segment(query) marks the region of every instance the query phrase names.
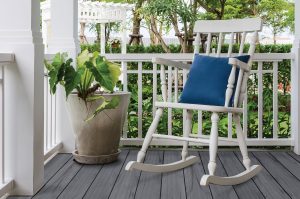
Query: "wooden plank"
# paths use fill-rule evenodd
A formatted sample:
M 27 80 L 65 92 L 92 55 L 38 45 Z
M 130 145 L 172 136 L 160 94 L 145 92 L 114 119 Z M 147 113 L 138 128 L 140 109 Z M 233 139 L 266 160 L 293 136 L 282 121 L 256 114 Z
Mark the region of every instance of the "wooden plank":
M 134 198 L 139 180 L 141 172 L 139 171 L 125 171 L 125 167 L 128 162 L 131 161 L 135 161 L 137 157 L 137 150 L 130 150 L 125 162 L 119 175 L 116 183 L 113 189 L 109 198 L 112 199 L 127 199 Z
M 74 177 L 82 167 L 82 166 L 71 159 L 47 182 L 44 186 L 33 198 L 37 199 L 41 198 L 42 199 L 50 199 L 57 198 L 68 185 Z
M 263 168 L 261 172 L 256 176 L 253 179 L 253 180 L 264 196 L 266 198 L 277 198 L 286 199 L 290 198 L 283 188 L 281 187 L 267 170 Z M 261 165 L 261 163 L 250 153 L 249 152 L 249 157 L 251 161 L 252 164 Z M 235 154 L 239 159 L 242 163 L 242 157 L 240 152 L 235 152 Z
M 142 172 L 141 175 L 137 189 L 136 193 L 135 198 L 152 199 L 160 199 L 162 174 L 158 173 Z M 149 150 L 151 151 L 147 151 L 145 162 L 147 163 L 156 164 L 163 164 L 163 158 L 164 152 L 162 151 L 153 151 Z
M 86 193 L 84 197 L 85 198 L 93 199 L 94 198 L 108 198 L 115 184 L 121 170 L 127 157 L 129 151 L 127 150 L 122 150 L 122 151 L 117 161 L 110 164 L 107 164 L 103 166 L 103 167 L 95 179 Z
M 200 186 L 200 182 L 201 178 L 205 173 L 201 160 L 200 162 L 193 165 L 184 169 L 185 182 L 187 199 L 194 199 L 199 197 L 200 195 L 201 197 L 201 199 L 213 198 L 212 197 L 209 187 Z M 198 156 L 199 158 L 199 154 L 197 152 L 193 151 L 189 153 L 191 155 Z
M 276 180 L 280 185 L 288 194 L 291 198 L 299 198 L 300 194 L 299 184 L 299 180 L 294 176 L 281 164 L 270 154 L 267 152 L 253 152 L 253 154 L 268 171 Z
M 293 152 L 287 152 L 289 155 L 299 162 L 300 162 L 300 155 L 298 155 Z
M 244 171 L 245 169 L 241 162 L 239 161 L 233 152 L 224 151 L 220 151 L 219 154 L 220 161 L 221 161 L 224 168 L 225 169 L 228 176 L 232 176 Z M 250 180 L 246 182 L 238 185 L 235 185 L 234 188 L 240 199 L 241 198 L 245 199 L 260 198 L 265 198 L 252 180 Z
M 276 151 L 278 152 L 270 152 L 271 155 L 276 159 L 288 170 L 296 177 L 300 180 L 300 163 L 292 157 L 285 152 L 280 152 Z M 299 184 L 300 186 L 300 181 Z
M 50 179 L 51 178 L 72 158 L 72 155 L 70 154 L 58 154 L 45 165 L 44 178 L 44 183 L 47 183 Z
M 185 183 L 183 170 L 178 170 L 178 171 L 167 173 L 163 173 L 162 179 L 161 198 L 162 199 L 169 199 L 173 198 L 180 199 L 186 198 Z M 177 161 L 181 159 L 181 156 L 179 151 L 165 151 L 164 156 L 164 164 L 169 163 Z
M 224 193 L 226 193 L 226 198 L 234 199 L 238 199 L 238 197 L 233 187 L 231 186 L 223 186 L 215 185 L 211 185 L 209 186 L 212 193 L 213 198 L 216 199 L 224 199 Z M 205 173 L 208 174 L 208 170 L 207 166 L 209 161 L 209 153 L 207 152 L 200 152 L 201 159 L 204 167 Z M 217 167 L 215 175 L 222 176 L 227 176 L 227 175 L 219 159 L 220 158 L 217 158 L 216 163 L 217 163 Z
M 76 199 L 81 199 L 85 194 L 88 189 L 94 180 L 101 169 L 103 167 L 100 165 L 84 165 L 82 168 L 72 180 L 66 188 L 61 194 L 58 198 L 63 199 L 71 199 L 69 198 Z

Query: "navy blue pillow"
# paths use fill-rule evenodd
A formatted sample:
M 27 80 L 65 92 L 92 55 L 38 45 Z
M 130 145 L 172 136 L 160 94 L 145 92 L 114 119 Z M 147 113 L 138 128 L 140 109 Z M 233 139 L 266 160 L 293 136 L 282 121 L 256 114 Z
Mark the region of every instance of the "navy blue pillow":
M 188 78 L 183 90 L 180 100 L 181 103 L 198 104 L 220 106 L 225 106 L 225 95 L 227 87 L 228 79 L 233 65 L 228 65 L 229 57 L 216 57 L 206 56 L 195 54 L 194 60 L 190 70 Z M 249 61 L 250 55 L 245 55 L 236 57 L 236 58 L 246 63 Z M 232 99 L 229 106 L 233 105 Z M 238 69 L 235 74 L 238 75 Z M 236 80 L 237 82 L 237 75 Z

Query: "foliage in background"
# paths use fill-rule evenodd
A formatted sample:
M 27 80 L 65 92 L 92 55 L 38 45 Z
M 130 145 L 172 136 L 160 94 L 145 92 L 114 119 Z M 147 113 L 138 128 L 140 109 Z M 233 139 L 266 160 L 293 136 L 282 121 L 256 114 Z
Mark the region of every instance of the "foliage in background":
M 290 130 L 291 126 L 290 119 L 290 94 L 288 88 L 290 85 L 290 60 L 284 60 L 283 62 L 279 62 L 278 83 L 282 85 L 282 90 L 279 91 L 278 96 L 279 111 L 278 120 L 278 136 L 286 138 L 290 136 Z M 273 129 L 273 112 L 272 108 L 273 98 L 273 81 L 272 74 L 263 74 L 263 105 L 264 109 L 263 120 L 263 137 L 271 138 Z M 248 127 L 247 131 L 248 137 L 257 138 L 258 132 L 258 113 L 257 115 L 258 99 L 257 91 L 258 80 L 257 75 L 253 74 L 248 83 Z M 143 85 L 142 91 L 143 95 L 143 110 L 142 117 L 143 125 L 142 127 L 143 133 L 146 133 L 153 119 L 153 103 L 153 74 L 144 74 L 142 79 Z M 128 90 L 132 93 L 131 102 L 129 107 L 128 124 L 128 137 L 137 137 L 138 117 L 138 93 L 137 74 L 128 74 Z M 256 49 L 256 53 L 286 53 L 290 52 L 292 45 L 258 45 Z M 163 47 L 159 46 L 127 46 L 128 53 L 164 53 Z M 182 133 L 182 110 L 173 110 L 172 119 L 173 133 L 178 135 Z M 220 125 L 219 132 L 220 136 L 227 136 L 227 130 L 228 124 L 226 115 L 222 115 L 220 118 Z M 210 113 L 204 112 L 203 115 L 203 126 L 202 126 L 204 134 L 208 134 L 210 131 Z M 163 133 L 167 133 L 167 126 L 168 122 L 167 115 L 165 111 L 158 128 L 158 132 Z M 88 49 L 92 52 L 100 47 L 97 45 L 81 45 L 82 49 Z M 197 115 L 195 112 L 193 122 L 193 133 L 198 132 Z M 173 45 L 169 47 L 172 53 L 180 53 L 180 46 L 175 46 Z M 137 70 L 138 67 L 137 63 L 128 63 L 128 70 Z M 153 65 L 150 63 L 143 63 L 143 70 L 152 70 Z M 272 63 L 264 63 L 263 69 L 266 70 L 272 69 Z M 222 52 L 227 52 L 228 45 L 222 45 Z M 238 52 L 239 46 L 234 44 L 233 49 L 234 52 Z M 161 99 L 160 92 L 161 92 L 159 86 L 158 86 L 158 99 Z M 245 45 L 244 53 L 248 51 L 249 45 Z M 120 48 L 115 48 L 114 52 L 120 52 Z M 257 65 L 253 65 L 253 70 L 257 69 Z M 159 85 L 159 76 L 158 74 L 158 85 Z
M 276 44 L 276 36 L 280 33 L 284 31 L 285 29 L 289 28 L 293 31 L 294 17 L 294 4 L 289 1 L 285 0 L 260 0 L 259 3 L 258 9 L 259 15 L 263 20 L 265 25 L 271 28 L 272 29 L 273 37 L 274 44 Z

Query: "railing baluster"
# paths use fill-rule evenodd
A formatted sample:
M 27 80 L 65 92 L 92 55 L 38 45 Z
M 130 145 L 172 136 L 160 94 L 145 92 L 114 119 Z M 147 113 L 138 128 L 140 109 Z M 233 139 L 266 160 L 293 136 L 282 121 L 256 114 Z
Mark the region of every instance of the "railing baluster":
M 123 91 L 127 92 L 128 90 L 128 75 L 127 66 L 127 62 L 123 61 L 121 62 L 122 72 L 122 79 L 123 87 Z M 125 117 L 125 120 L 123 128 L 123 132 L 122 136 L 123 138 L 127 138 L 128 126 L 128 117 Z
M 168 102 L 172 102 L 172 67 L 170 66 L 168 66 L 168 98 L 167 96 Z M 172 108 L 168 108 L 168 135 L 172 135 Z
M 45 107 L 46 105 L 46 110 L 45 114 L 46 120 L 45 127 L 46 125 L 45 138 L 45 152 L 49 149 L 48 138 L 48 134 L 49 130 L 48 125 L 49 127 L 48 123 L 49 125 L 49 116 L 48 118 L 49 112 L 49 105 L 48 101 L 49 97 L 49 86 L 48 81 L 49 83 L 49 77 L 45 77 L 47 78 L 47 82 L 46 84 L 47 88 L 46 92 L 47 90 L 46 95 L 46 102 Z
M 183 88 L 187 80 L 187 76 L 188 72 L 186 69 L 183 69 Z M 183 129 L 185 129 L 186 121 L 185 119 L 187 114 L 187 110 L 183 110 Z
M 198 111 L 198 136 L 201 136 L 203 134 L 202 129 L 203 128 L 202 123 L 203 122 L 202 119 L 202 111 Z
M 178 100 L 178 69 L 176 66 L 174 73 L 175 73 L 174 76 L 174 82 L 175 86 L 174 91 L 175 89 L 174 94 L 174 100 L 177 104 Z
M 246 91 L 244 95 L 245 95 L 243 103 L 243 130 L 244 134 L 246 137 L 247 139 L 247 132 L 248 128 L 247 130 L 248 124 L 248 99 L 247 88 L 246 86 Z
M 54 100 L 53 109 L 53 121 L 52 119 L 53 123 L 53 146 L 55 146 L 57 142 L 56 126 L 56 117 L 57 119 L 56 110 L 56 106 L 57 108 L 56 104 L 57 100 L 57 96 L 55 96 L 57 95 L 53 96 Z
M 52 95 L 49 96 L 50 100 L 49 107 L 50 105 L 49 113 L 50 115 L 49 116 L 50 120 L 48 135 L 49 133 L 48 137 L 49 135 L 49 148 L 51 149 L 53 147 L 52 138 L 52 129 L 53 131 L 52 126 L 53 122 L 52 118 L 53 110 L 52 104 L 53 105 Z
M 263 72 L 262 74 L 263 66 L 263 62 L 258 62 L 258 139 L 262 139 L 263 135 Z
M 157 100 L 157 64 L 153 64 L 153 118 L 155 117 L 156 107 L 155 108 L 154 104 Z
M 143 102 L 142 97 L 142 62 L 138 62 L 138 138 L 142 138 L 142 100 Z
M 4 80 L 4 66 L 1 66 L 0 64 L 0 113 L 1 111 L 0 120 L 0 162 L 0 178 L 3 185 L 5 182 L 5 173 L 4 156 L 4 106 L 4 88 L 3 84 Z
M 273 138 L 276 139 L 278 138 L 278 62 L 273 62 Z
M 122 61 L 124 62 L 120 63 L 122 64 L 122 76 L 123 86 L 123 90 L 127 92 L 128 90 L 128 81 L 127 74 L 128 76 L 127 71 L 127 62 Z

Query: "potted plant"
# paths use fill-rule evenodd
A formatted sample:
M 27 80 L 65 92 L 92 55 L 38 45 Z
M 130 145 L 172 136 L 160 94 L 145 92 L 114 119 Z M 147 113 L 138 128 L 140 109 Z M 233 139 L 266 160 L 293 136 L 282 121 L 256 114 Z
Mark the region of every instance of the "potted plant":
M 76 68 L 72 66 L 72 59 L 68 59 L 66 53 L 57 53 L 51 63 L 45 62 L 45 66 L 48 71 L 49 81 L 51 94 L 55 94 L 57 85 L 62 85 L 65 90 L 67 102 L 67 107 L 75 134 L 76 148 L 73 154 L 74 158 L 77 162 L 88 164 L 99 164 L 111 162 L 117 159 L 119 152 L 120 154 L 119 145 L 120 137 L 127 112 L 130 97 L 130 93 L 126 92 L 114 92 L 114 89 L 121 73 L 119 65 L 108 61 L 105 57 L 99 56 L 99 52 L 90 53 L 86 49 L 78 55 Z

